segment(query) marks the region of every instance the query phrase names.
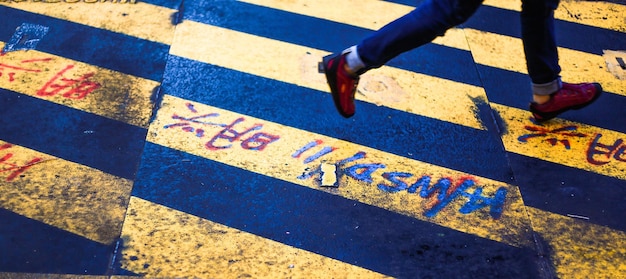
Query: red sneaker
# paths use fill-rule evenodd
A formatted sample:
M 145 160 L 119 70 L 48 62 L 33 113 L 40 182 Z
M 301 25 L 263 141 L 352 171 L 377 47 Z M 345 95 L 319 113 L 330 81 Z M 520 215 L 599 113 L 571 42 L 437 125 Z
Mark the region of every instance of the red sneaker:
M 533 102 L 530 105 L 530 109 L 536 121 L 541 122 L 547 121 L 568 110 L 573 109 L 580 109 L 594 102 L 602 93 L 602 88 L 600 84 L 596 83 L 588 83 L 574 84 L 562 83 L 562 88 L 556 92 L 552 94 L 550 100 L 544 104 L 540 104 Z
M 355 111 L 355 104 L 354 102 L 356 90 L 359 80 L 359 75 L 352 75 L 347 72 L 344 67 L 346 62 L 345 55 L 347 54 L 339 54 L 337 55 L 329 55 L 323 58 L 323 67 L 333 98 L 333 100 L 338 111 L 342 116 L 348 118 L 354 115 Z

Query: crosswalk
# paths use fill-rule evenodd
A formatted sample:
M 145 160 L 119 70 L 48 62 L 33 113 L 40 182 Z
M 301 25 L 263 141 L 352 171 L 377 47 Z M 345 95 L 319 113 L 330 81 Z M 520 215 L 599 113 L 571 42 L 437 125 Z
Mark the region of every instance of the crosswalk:
M 151 278 L 293 278 L 456 278 L 462 276 L 504 278 L 617 278 L 626 272 L 626 228 L 622 222 L 626 189 L 626 131 L 625 126 L 626 82 L 608 71 L 603 51 L 622 49 L 626 42 L 625 5 L 606 2 L 563 1 L 555 15 L 565 34 L 593 30 L 592 41 L 577 41 L 559 37 L 563 79 L 570 82 L 599 81 L 607 92 L 590 110 L 563 114 L 562 118 L 543 124 L 535 123 L 527 112 L 528 84 L 519 35 L 508 26 L 486 25 L 519 13 L 519 1 L 487 1 L 475 18 L 420 49 L 404 54 L 362 77 L 357 97 L 357 116 L 346 121 L 335 113 L 325 79 L 316 69 L 321 57 L 355 43 L 370 32 L 413 9 L 413 1 L 250 0 L 246 1 L 152 1 L 132 3 L 85 3 L 1 2 L 0 48 L 4 48 L 24 22 L 49 29 L 33 48 L 0 54 L 0 98 L 2 105 L 0 132 L 0 214 L 6 222 L 0 229 L 0 246 L 5 246 L 0 264 L 0 278 L 62 274 L 101 276 L 143 276 Z M 33 235 L 27 246 L 19 227 L 47 233 Z

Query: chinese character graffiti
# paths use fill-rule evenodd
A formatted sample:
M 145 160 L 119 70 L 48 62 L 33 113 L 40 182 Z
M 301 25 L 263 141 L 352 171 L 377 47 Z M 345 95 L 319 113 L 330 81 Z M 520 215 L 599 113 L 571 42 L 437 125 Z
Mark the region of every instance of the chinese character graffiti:
M 92 80 L 96 73 L 91 72 L 83 74 L 77 78 L 72 78 L 66 77 L 72 74 L 75 65 L 69 64 L 54 74 L 36 93 L 37 96 L 46 97 L 50 97 L 58 95 L 70 99 L 83 99 L 93 92 L 101 87 L 101 84 Z M 11 53 L 2 53 L 0 56 L 0 81 L 3 79 L 9 82 L 15 82 L 18 74 L 23 74 L 44 75 L 42 63 L 48 63 L 54 60 L 52 57 L 46 57 L 22 60 L 17 62 L 9 59 L 2 59 L 10 57 Z
M 0 175 L 4 176 L 5 181 L 9 182 L 13 181 L 17 178 L 23 173 L 33 166 L 43 161 L 43 159 L 38 157 L 34 158 L 23 164 L 20 164 L 12 161 L 14 154 L 10 150 L 13 145 L 6 143 L 0 145 Z
M 89 79 L 94 76 L 94 73 L 88 73 L 83 75 L 76 79 L 69 79 L 62 76 L 74 67 L 74 65 L 69 65 L 54 75 L 37 93 L 38 96 L 54 96 L 60 93 L 64 98 L 75 99 L 82 99 L 95 90 L 102 86 L 98 83 Z
M 578 127 L 571 125 L 552 129 L 548 129 L 544 127 L 538 126 L 525 126 L 526 130 L 532 133 L 524 135 L 518 138 L 519 141 L 525 143 L 530 139 L 537 138 L 542 138 L 553 146 L 557 145 L 557 143 L 561 143 L 568 151 L 571 147 L 569 140 L 569 138 L 574 137 L 582 138 L 588 136 L 585 134 L 577 132 Z
M 262 151 L 270 144 L 280 139 L 280 136 L 260 131 L 264 126 L 261 124 L 254 124 L 250 127 L 241 128 L 246 120 L 243 116 L 229 122 L 214 122 L 213 120 L 217 121 L 221 114 L 216 113 L 199 114 L 193 104 L 189 103 L 186 106 L 190 113 L 200 115 L 185 117 L 175 114 L 171 118 L 179 122 L 169 124 L 164 126 L 165 129 L 180 127 L 182 131 L 194 133 L 197 138 L 209 138 L 205 145 L 207 149 L 213 151 L 227 149 L 231 148 L 234 142 L 241 141 L 240 145 L 244 150 Z M 220 130 L 208 136 L 207 129 L 211 129 L 216 127 Z
M 626 163 L 626 145 L 623 139 L 619 138 L 612 142 L 606 143 L 599 142 L 603 136 L 600 132 L 591 138 L 589 134 L 579 132 L 579 127 L 575 125 L 570 125 L 564 126 L 554 129 L 536 125 L 526 125 L 525 130 L 531 132 L 518 137 L 518 142 L 527 143 L 531 140 L 536 139 L 541 139 L 551 144 L 551 146 L 555 146 L 559 143 L 563 145 L 567 151 L 571 149 L 570 139 L 575 139 L 590 138 L 585 156 L 588 163 L 595 166 L 600 166 L 605 165 L 611 162 Z
M 10 82 L 14 82 L 16 74 L 21 73 L 40 73 L 41 69 L 37 68 L 35 63 L 40 62 L 48 62 L 52 60 L 52 58 L 40 58 L 34 59 L 23 60 L 18 63 L 13 63 L 0 61 L 0 78 L 5 78 Z M 8 54 L 4 53 L 0 55 L 0 59 Z

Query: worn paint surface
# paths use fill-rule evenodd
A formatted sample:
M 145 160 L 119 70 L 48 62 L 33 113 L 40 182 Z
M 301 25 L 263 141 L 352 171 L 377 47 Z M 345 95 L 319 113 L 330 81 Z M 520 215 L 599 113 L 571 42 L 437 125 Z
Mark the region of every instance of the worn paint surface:
M 173 37 L 174 29 L 174 25 L 168 20 L 177 10 L 138 1 L 137 3 L 88 3 L 86 2 L 68 3 L 61 1 L 58 3 L 43 3 L 35 1 L 26 1 L 14 2 L 0 1 L 1 5 L 33 13 L 45 15 L 98 28 L 119 32 L 147 40 L 158 42 L 166 44 L 170 44 Z M 96 14 L 93 9 L 98 11 Z
M 246 277 L 265 278 L 316 278 L 329 276 L 343 278 L 389 278 L 386 276 L 309 252 L 266 239 L 216 223 L 139 199 L 132 198 L 122 233 L 124 244 L 122 267 L 133 272 L 149 277 L 167 278 L 178 277 L 213 278 L 217 277 L 236 278 Z
M 618 0 L 615 4 L 610 1 L 593 2 L 587 1 L 565 0 L 560 2 L 559 8 L 555 12 L 555 18 L 561 20 L 573 22 L 586 25 L 595 26 L 622 32 L 626 32 L 626 23 L 623 19 L 623 2 L 621 6 Z M 517 11 L 521 11 L 521 6 L 519 1 L 511 0 L 488 0 L 483 4 L 495 7 Z
M 236 70 L 243 71 L 271 79 L 275 79 L 325 92 L 328 86 L 318 70 L 318 63 L 321 57 L 329 54 L 329 52 L 296 45 L 191 21 L 186 21 L 178 26 L 176 38 L 171 50 L 172 54 Z M 357 94 L 357 99 L 412 113 L 423 115 L 479 129 L 484 127 L 475 113 L 476 109 L 475 99 L 485 98 L 484 91 L 478 87 L 395 68 L 384 67 L 374 73 L 363 75 L 361 84 L 380 84 L 375 87 L 366 87 Z M 446 95 L 432 93 L 435 89 L 445 91 Z M 249 49 L 247 45 L 255 45 L 259 48 Z M 206 34 L 198 38 L 192 34 Z M 266 52 L 272 48 L 273 52 Z
M 469 43 L 472 49 L 472 54 L 477 63 L 483 64 L 489 66 L 516 72 L 527 74 L 522 43 L 520 39 L 472 29 L 465 29 Z M 574 83 L 589 82 L 590 76 L 595 81 L 600 83 L 605 91 L 621 95 L 626 95 L 626 81 L 618 79 L 607 70 L 606 63 L 602 54 L 594 54 L 581 51 L 563 48 L 558 48 L 560 58 L 559 63 L 563 69 L 561 74 L 564 82 Z
M 511 185 L 404 158 L 324 136 L 229 112 L 217 108 L 191 102 L 165 95 L 160 110 L 148 133 L 148 141 L 183 151 L 254 172 L 320 190 L 319 172 L 320 162 L 339 163 L 344 174 L 340 179 L 338 190 L 331 193 L 459 230 L 516 246 L 525 246 L 529 240 L 526 234 L 529 228 L 519 190 Z M 301 147 L 310 146 L 310 142 L 318 142 L 333 148 L 333 152 L 319 158 L 306 156 L 320 150 L 319 146 L 301 156 Z M 489 215 L 491 210 L 501 211 L 503 214 Z M 498 192 L 506 195 L 500 201 L 497 197 Z
M 608 93 L 587 109 L 564 113 L 560 118 L 541 125 L 532 121 L 528 112 L 528 83 L 517 23 L 500 24 L 518 15 L 520 1 L 487 1 L 476 17 L 418 50 L 406 53 L 362 77 L 357 96 L 357 116 L 347 121 L 336 115 L 317 65 L 321 57 L 358 42 L 365 35 L 413 9 L 416 1 L 265 1 L 158 1 L 125 3 L 45 3 L 34 1 L 0 1 L 3 24 L 0 30 L 0 83 L 0 220 L 0 278 L 129 278 L 139 274 L 148 277 L 333 277 L 348 278 L 409 277 L 578 278 L 601 277 L 616 278 L 626 272 L 625 227 L 623 223 L 626 149 L 623 111 L 626 85 L 605 62 L 604 51 L 623 49 L 626 6 L 611 2 L 562 1 L 557 13 L 563 79 L 568 82 L 599 81 Z M 18 34 L 17 26 L 42 27 L 35 39 Z M 589 40 L 576 39 L 581 34 L 589 35 Z
M 147 128 L 153 105 L 150 99 L 154 89 L 158 86 L 157 82 L 128 75 L 65 58 L 34 50 L 27 51 L 14 51 L 0 55 L 0 66 L 5 74 L 0 77 L 0 88 L 10 90 L 88 112 L 93 113 L 134 125 Z M 0 47 L 4 45 L 1 41 Z
M 591 224 L 579 219 L 555 214 L 528 207 L 534 229 L 540 236 L 541 245 L 546 249 L 546 256 L 551 258 L 559 278 L 590 278 L 600 276 L 610 278 L 618 278 L 626 274 L 626 234 L 622 231 L 617 231 L 604 227 Z
M 506 129 L 503 135 L 503 140 L 505 147 L 508 151 L 556 163 L 621 179 L 626 181 L 626 146 L 624 142 L 626 134 L 587 125 L 565 121 L 553 121 L 543 124 L 539 124 L 533 121 L 529 113 L 500 105 L 492 104 L 504 122 Z
M 294 1 L 272 1 L 250 0 L 243 0 L 242 2 L 283 10 L 308 16 L 322 18 L 338 22 L 354 25 L 373 30 L 377 30 L 381 28 L 386 24 L 412 11 L 415 7 L 400 4 L 371 1 L 364 2 L 351 0 L 338 2 L 330 0 L 324 0 L 312 2 L 304 0 Z M 445 36 L 437 38 L 434 43 L 461 49 L 469 51 L 469 47 L 461 29 L 454 28 L 447 31 Z M 378 13 L 372 14 L 371 11 L 377 11 L 382 9 L 386 13 Z M 329 5 L 337 9 L 328 10 Z M 362 14 L 369 14 L 364 18 Z M 347 10 L 351 11 L 349 13 L 343 12 Z
M 626 80 L 626 63 L 624 62 L 626 59 L 626 51 L 622 50 L 623 51 L 605 50 L 603 52 L 603 56 L 606 62 L 607 67 L 610 73 L 611 73 L 616 77 L 621 80 Z
M 118 178 L 94 169 L 8 143 L 0 141 L 1 170 L 0 175 L 0 206 L 19 214 L 79 235 L 104 244 L 112 244 L 117 238 L 117 231 L 121 228 L 132 184 L 129 180 Z

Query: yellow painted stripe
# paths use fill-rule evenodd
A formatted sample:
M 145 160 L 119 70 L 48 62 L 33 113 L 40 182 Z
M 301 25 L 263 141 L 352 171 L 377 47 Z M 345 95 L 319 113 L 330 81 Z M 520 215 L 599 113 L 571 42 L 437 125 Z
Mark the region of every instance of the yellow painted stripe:
M 0 88 L 10 90 L 81 110 L 142 127 L 147 128 L 153 105 L 150 100 L 153 91 L 159 84 L 153 81 L 128 75 L 118 72 L 34 50 L 27 51 L 13 51 L 0 56 L 0 68 L 2 72 L 0 79 Z M 0 42 L 0 49 L 6 43 Z
M 150 126 L 148 140 L 154 143 L 176 149 L 249 171 L 340 196 L 468 233 L 516 246 L 527 245 L 528 220 L 518 188 L 508 184 L 417 161 L 352 143 L 254 118 L 166 95 L 155 120 Z M 384 177 L 384 172 L 412 174 L 403 178 L 395 177 L 411 186 L 425 177 L 431 179 L 422 189 L 447 179 L 454 185 L 445 193 L 445 199 L 435 195 L 422 197 L 419 193 L 410 193 L 406 190 L 390 193 L 379 189 L 378 185 L 395 186 Z M 491 207 L 469 210 L 479 199 L 471 199 L 465 194 L 482 192 L 481 197 L 493 198 L 498 191 L 508 191 L 501 207 L 504 211 L 498 220 L 490 213 Z M 313 173 L 309 179 L 306 175 L 320 168 L 320 163 L 337 165 L 340 173 L 354 172 L 353 176 L 343 175 L 337 179 L 338 188 L 320 187 L 319 175 Z M 364 151 L 365 158 L 342 164 L 340 162 L 353 156 Z M 476 183 L 468 188 L 458 192 L 453 189 L 461 189 L 464 181 Z M 236 139 L 230 138 L 235 133 L 242 133 L 248 129 L 253 129 Z M 318 144 L 309 150 L 301 148 Z M 359 168 L 368 163 L 371 168 Z
M 626 5 L 613 3 L 609 1 L 588 1 L 566 0 L 561 0 L 559 6 L 555 12 L 555 18 L 560 20 L 602 28 L 626 33 L 626 20 L 623 19 L 626 12 Z M 521 12 L 521 2 L 518 0 L 486 0 L 483 4 L 495 7 Z
M 86 3 L 82 0 L 77 3 L 68 3 L 61 1 L 58 3 L 44 3 L 37 1 L 24 1 L 17 3 L 0 1 L 0 5 L 29 12 L 48 16 L 101 29 L 107 30 L 169 45 L 174 35 L 175 26 L 172 23 L 171 17 L 177 11 L 175 10 L 138 1 L 134 4 L 110 3 Z
M 153 278 L 324 278 L 331 276 L 335 278 L 389 278 L 381 274 L 307 251 L 289 246 L 220 224 L 162 206 L 132 196 L 122 232 L 124 243 L 122 251 L 121 267 L 132 272 Z
M 318 72 L 318 63 L 327 52 L 222 28 L 189 21 L 185 21 L 178 25 L 175 39 L 171 49 L 171 54 L 252 74 L 325 92 L 329 91 L 324 75 Z M 383 67 L 374 72 L 364 74 L 356 98 L 364 101 L 479 129 L 483 127 L 475 113 L 477 109 L 474 102 L 479 99 L 486 100 L 485 91 L 480 87 L 474 86 L 390 67 Z
M 294 0 L 290 1 L 276 0 L 239 0 L 248 3 L 312 17 L 319 18 L 369 29 L 374 30 L 378 30 L 388 23 L 412 11 L 415 7 L 383 1 L 363 0 L 365 1 L 351 0 L 340 1 L 330 0 Z M 469 50 L 467 42 L 461 29 L 453 28 L 447 31 L 445 36 L 437 38 L 434 42 L 443 45 L 465 50 Z
M 541 237 L 540 241 L 542 246 L 549 245 L 550 257 L 559 278 L 623 278 L 626 273 L 626 233 L 590 223 L 584 221 L 555 214 L 528 207 L 534 229 Z
M 64 274 L 55 274 L 33 273 L 20 273 L 0 272 L 0 279 L 98 279 L 131 278 L 135 278 L 137 277 L 125 276 L 106 276 L 86 275 Z
M 472 29 L 464 29 L 472 51 L 472 55 L 477 63 L 489 66 L 526 74 L 527 72 L 522 43 L 521 39 Z M 608 71 L 604 56 L 563 48 L 559 48 L 559 63 L 562 69 L 561 75 L 564 81 L 573 83 L 588 82 L 594 81 L 601 83 L 605 91 L 611 92 L 619 95 L 626 96 L 626 80 L 621 80 Z
M 27 217 L 104 244 L 111 244 L 118 238 L 124 216 L 132 185 L 131 181 L 113 176 L 94 169 L 9 143 L 0 141 L 0 207 Z
M 506 130 L 501 137 L 507 151 L 584 170 L 626 180 L 626 134 L 578 123 L 557 119 L 541 125 L 533 124 L 530 113 L 521 110 L 492 103 L 491 105 L 500 115 L 506 126 Z
M 376 30 L 380 29 L 383 25 L 411 11 L 413 7 L 380 1 L 342 1 L 338 3 L 331 0 L 318 1 L 304 0 L 291 1 L 269 0 L 243 0 L 249 3 L 339 22 Z M 490 66 L 522 73 L 527 73 L 521 41 L 515 38 L 471 29 L 451 29 L 446 35 L 433 41 L 434 43 L 471 51 L 477 63 Z M 565 81 L 573 83 L 595 81 L 600 82 L 607 91 L 626 96 L 626 80 L 619 80 L 606 69 L 605 58 L 601 56 L 559 47 L 560 63 L 563 69 L 562 75 Z M 596 20 L 578 20 L 588 23 L 611 26 L 618 29 L 625 30 L 626 22 L 623 15 L 626 14 L 626 6 L 599 2 L 573 1 L 567 1 L 562 4 L 560 16 L 568 11 L 580 14 L 583 10 L 592 11 Z M 495 1 L 489 1 L 489 5 L 510 9 L 515 7 L 519 10 L 520 4 L 519 0 L 511 1 Z M 608 15 L 598 15 L 597 10 L 606 11 Z M 602 20 L 605 16 L 613 19 Z M 371 11 L 385 11 L 373 13 Z

